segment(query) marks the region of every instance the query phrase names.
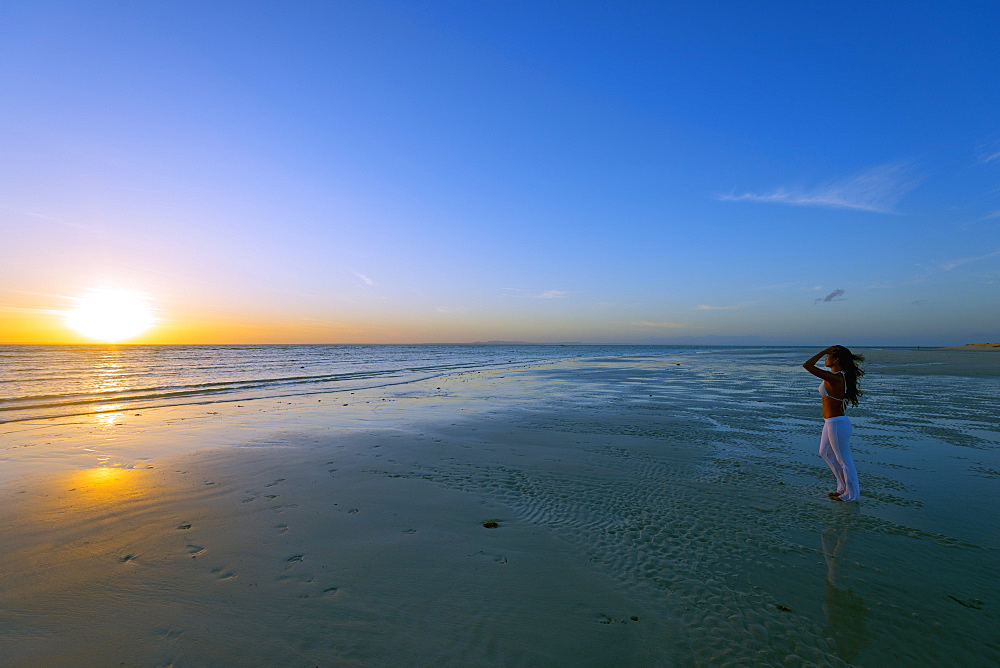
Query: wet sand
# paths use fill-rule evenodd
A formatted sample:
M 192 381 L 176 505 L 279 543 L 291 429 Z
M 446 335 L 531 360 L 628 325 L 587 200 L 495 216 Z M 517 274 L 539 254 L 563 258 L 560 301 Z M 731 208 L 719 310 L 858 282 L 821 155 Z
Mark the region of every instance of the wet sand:
M 893 350 L 877 349 L 866 352 L 875 362 L 872 371 L 876 373 L 889 373 L 899 375 L 947 375 L 977 377 L 991 377 L 1000 376 L 1000 353 L 1000 346 L 987 348 L 962 346 L 956 348 L 940 349 L 899 349 Z
M 2 425 L 0 520 L 5 538 L 0 555 L 0 648 L 7 665 L 748 665 L 996 664 L 1000 650 L 990 630 L 1000 596 L 997 519 L 991 508 L 1000 476 L 993 411 L 999 362 L 970 363 L 961 351 L 870 350 L 867 405 L 852 414 L 864 499 L 859 505 L 827 500 L 831 476 L 815 452 L 820 427 L 813 380 L 794 365 L 802 351 L 581 361 L 513 371 L 466 373 L 389 390 L 146 411 L 136 414 Z

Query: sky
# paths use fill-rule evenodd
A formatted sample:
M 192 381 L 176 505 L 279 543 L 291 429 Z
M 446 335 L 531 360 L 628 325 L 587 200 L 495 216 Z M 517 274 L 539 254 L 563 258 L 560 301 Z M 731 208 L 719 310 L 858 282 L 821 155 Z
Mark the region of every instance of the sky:
M 0 343 L 74 343 L 94 340 L 67 325 L 67 313 L 96 291 L 117 290 L 143 300 L 156 322 L 130 343 L 410 343 L 491 341 L 769 345 L 951 345 L 1000 341 L 1000 6 L 994 2 L 783 2 L 323 1 L 71 2 L 4 0 L 0 16 Z

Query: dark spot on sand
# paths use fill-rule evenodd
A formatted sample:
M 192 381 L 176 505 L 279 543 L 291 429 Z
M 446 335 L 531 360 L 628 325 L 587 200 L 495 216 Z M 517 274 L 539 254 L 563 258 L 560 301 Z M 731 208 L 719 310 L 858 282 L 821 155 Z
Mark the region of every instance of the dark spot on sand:
M 188 523 L 184 523 L 182 524 L 177 526 L 177 530 L 186 530 L 191 528 L 192 524 Z
M 787 606 L 783 605 L 776 605 L 776 608 L 781 611 L 786 612 L 792 611 L 790 610 L 792 609 Z
M 137 555 L 130 554 L 126 554 L 118 559 L 118 563 L 125 563 L 137 559 Z
M 496 521 L 488 521 L 481 524 L 485 528 L 491 529 L 499 527 L 499 523 Z
M 300 554 L 301 555 L 295 555 L 287 559 L 287 562 L 291 563 L 303 561 L 304 557 L 305 556 Z
M 598 623 L 605 624 L 609 625 L 615 623 L 619 623 L 624 624 L 630 621 L 623 618 L 617 618 L 609 616 L 605 614 L 599 615 Z M 637 621 L 640 619 L 635 616 L 628 618 L 632 621 Z
M 976 598 L 971 599 L 968 601 L 964 601 L 948 594 L 949 598 L 963 606 L 969 608 L 977 610 L 981 610 L 983 606 L 983 602 Z

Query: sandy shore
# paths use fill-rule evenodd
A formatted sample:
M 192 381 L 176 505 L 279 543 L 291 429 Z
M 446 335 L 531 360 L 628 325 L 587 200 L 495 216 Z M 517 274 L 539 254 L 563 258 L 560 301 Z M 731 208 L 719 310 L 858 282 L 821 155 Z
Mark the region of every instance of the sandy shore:
M 818 427 L 810 380 L 790 366 L 800 352 L 744 360 L 756 374 L 711 359 L 590 361 L 514 371 L 462 374 L 385 391 L 147 411 L 130 415 L 3 425 L 0 519 L 5 538 L 0 556 L 0 645 L 5 665 L 573 665 L 662 665 L 774 663 L 824 665 L 973 657 L 994 661 L 1000 651 L 985 631 L 997 588 L 997 537 L 963 516 L 1000 479 L 995 436 L 983 432 L 978 403 L 988 397 L 999 365 L 969 362 L 961 351 L 869 351 L 872 408 L 858 414 L 858 454 L 866 498 L 861 505 L 836 504 L 825 498 L 828 474 L 814 453 Z M 898 424 L 902 407 L 935 395 L 958 374 L 967 389 L 959 415 L 944 405 L 941 423 L 921 407 L 927 429 Z M 897 402 L 908 375 L 919 375 L 927 393 Z M 946 433 L 945 413 L 965 425 Z M 782 419 L 757 424 L 762 412 Z
M 948 375 L 974 377 L 990 377 L 1000 375 L 1000 356 L 983 353 L 996 351 L 991 348 L 963 346 L 943 349 L 880 349 L 862 350 L 871 362 L 869 372 L 902 375 Z
M 996 351 L 1000 350 L 1000 343 L 979 343 L 977 344 L 967 344 L 960 346 L 956 346 L 945 348 L 948 350 L 964 350 L 987 351 Z

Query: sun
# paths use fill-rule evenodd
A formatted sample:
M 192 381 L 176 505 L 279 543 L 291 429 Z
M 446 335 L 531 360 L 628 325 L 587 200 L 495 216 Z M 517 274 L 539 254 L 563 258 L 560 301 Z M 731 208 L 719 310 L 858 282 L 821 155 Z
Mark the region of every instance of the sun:
M 72 329 L 89 338 L 106 342 L 115 342 L 134 337 L 150 328 L 154 324 L 155 319 L 152 312 L 140 294 L 130 291 L 111 289 L 93 290 L 77 300 L 77 306 L 65 313 L 65 322 Z

